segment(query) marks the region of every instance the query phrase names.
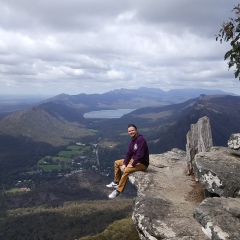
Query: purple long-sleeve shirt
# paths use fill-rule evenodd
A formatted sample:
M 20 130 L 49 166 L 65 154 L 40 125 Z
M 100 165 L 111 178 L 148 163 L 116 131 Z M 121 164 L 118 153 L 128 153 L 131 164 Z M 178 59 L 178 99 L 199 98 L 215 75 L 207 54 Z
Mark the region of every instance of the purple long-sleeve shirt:
M 134 160 L 132 164 L 133 168 L 137 163 L 141 163 L 148 167 L 149 163 L 149 152 L 147 143 L 143 136 L 140 134 L 138 134 L 136 138 L 131 141 L 128 148 L 124 161 L 124 165 L 127 166 L 131 158 Z

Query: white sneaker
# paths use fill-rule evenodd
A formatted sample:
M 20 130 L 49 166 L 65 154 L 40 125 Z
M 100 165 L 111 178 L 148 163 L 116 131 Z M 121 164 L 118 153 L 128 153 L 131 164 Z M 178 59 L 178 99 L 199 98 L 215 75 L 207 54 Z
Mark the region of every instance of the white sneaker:
M 120 196 L 120 192 L 117 191 L 117 190 L 114 190 L 108 197 L 111 199 L 116 198 L 119 194 Z
M 109 184 L 105 186 L 110 188 L 114 187 L 112 188 L 117 188 L 118 186 L 118 184 L 113 182 L 112 182 Z

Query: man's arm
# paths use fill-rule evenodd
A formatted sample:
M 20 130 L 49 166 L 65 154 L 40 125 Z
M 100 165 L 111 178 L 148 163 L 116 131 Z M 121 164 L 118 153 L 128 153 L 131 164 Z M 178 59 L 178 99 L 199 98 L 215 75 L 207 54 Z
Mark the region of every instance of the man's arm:
M 131 148 L 131 143 L 130 143 L 127 151 L 125 156 L 124 163 L 124 164 L 126 168 L 129 164 L 129 160 L 130 161 L 133 155 L 132 146 Z
M 133 167 L 139 162 L 142 160 L 145 154 L 145 153 L 147 146 L 146 140 L 144 138 L 140 138 L 137 144 L 138 146 L 138 147 L 134 155 L 134 160 L 132 164 L 132 168 Z

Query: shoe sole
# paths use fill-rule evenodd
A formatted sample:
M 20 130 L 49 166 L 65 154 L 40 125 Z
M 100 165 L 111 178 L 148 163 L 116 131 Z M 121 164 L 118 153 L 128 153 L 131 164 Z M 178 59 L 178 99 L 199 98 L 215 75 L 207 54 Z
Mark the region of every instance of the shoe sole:
M 119 185 L 114 186 L 110 186 L 106 185 L 106 187 L 111 188 L 117 188 L 118 186 Z

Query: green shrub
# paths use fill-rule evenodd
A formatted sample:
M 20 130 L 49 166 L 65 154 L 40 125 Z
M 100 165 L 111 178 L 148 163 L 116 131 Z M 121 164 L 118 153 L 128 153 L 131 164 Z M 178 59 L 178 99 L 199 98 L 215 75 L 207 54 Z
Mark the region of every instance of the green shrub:
M 126 218 L 124 219 L 115 221 L 114 223 L 110 225 L 101 233 L 94 236 L 91 236 L 83 237 L 77 240 L 115 240 L 119 239 L 130 240 L 138 240 L 140 239 L 137 231 L 133 223 L 131 218 Z

